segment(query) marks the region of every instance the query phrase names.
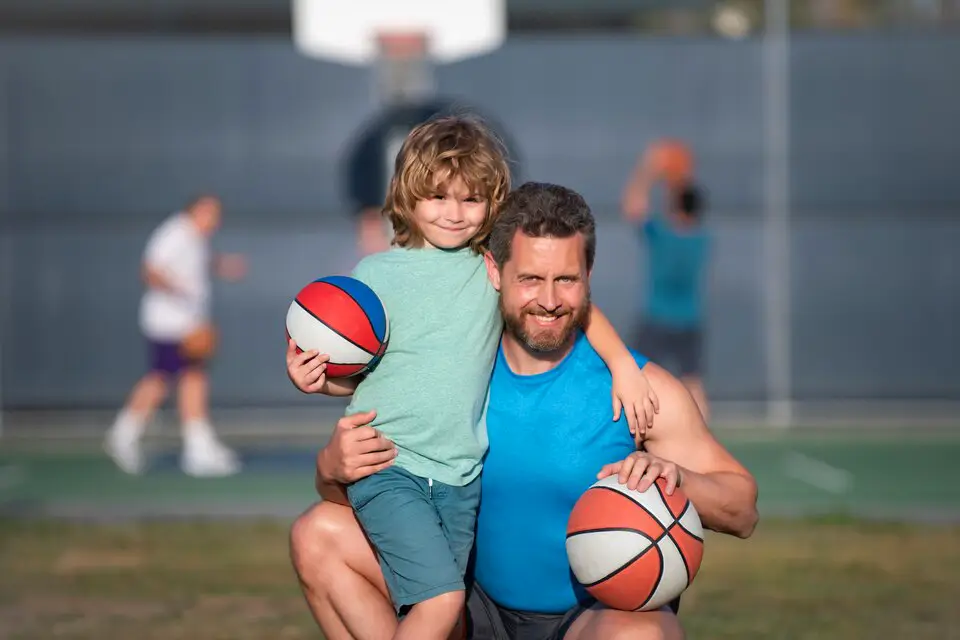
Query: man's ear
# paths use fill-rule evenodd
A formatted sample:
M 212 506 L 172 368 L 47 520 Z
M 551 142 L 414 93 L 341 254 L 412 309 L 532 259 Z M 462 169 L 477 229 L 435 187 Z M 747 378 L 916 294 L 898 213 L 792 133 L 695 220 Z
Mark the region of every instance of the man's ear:
M 490 251 L 486 251 L 484 254 L 484 259 L 489 279 L 494 288 L 499 292 L 501 288 L 501 274 L 498 266 Z

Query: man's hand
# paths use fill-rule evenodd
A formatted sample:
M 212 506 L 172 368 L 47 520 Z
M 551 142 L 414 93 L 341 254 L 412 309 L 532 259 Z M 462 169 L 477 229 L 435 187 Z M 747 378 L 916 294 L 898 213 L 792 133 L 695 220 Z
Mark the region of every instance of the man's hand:
M 341 417 L 328 444 L 319 454 L 317 460 L 318 474 L 323 481 L 328 483 L 349 484 L 392 465 L 397 454 L 396 446 L 369 423 L 377 416 L 375 411 Z
M 298 354 L 296 344 L 292 339 L 288 341 L 286 360 L 288 376 L 295 386 L 303 393 L 323 393 L 326 383 L 326 364 L 329 360 L 329 355 L 321 354 L 315 350 L 305 351 Z
M 659 412 L 659 400 L 641 369 L 637 366 L 632 357 L 627 365 L 612 369 L 612 386 L 614 421 L 619 420 L 622 409 L 625 413 L 630 432 L 634 437 L 638 444 L 645 438 L 646 430 L 652 427 L 655 414 Z
M 619 483 L 626 484 L 629 488 L 644 492 L 660 477 L 664 478 L 666 483 L 665 491 L 668 495 L 672 495 L 675 489 L 682 483 L 682 472 L 680 467 L 673 463 L 644 452 L 634 452 L 622 461 L 605 465 L 598 474 L 596 478 L 600 479 L 617 474 Z

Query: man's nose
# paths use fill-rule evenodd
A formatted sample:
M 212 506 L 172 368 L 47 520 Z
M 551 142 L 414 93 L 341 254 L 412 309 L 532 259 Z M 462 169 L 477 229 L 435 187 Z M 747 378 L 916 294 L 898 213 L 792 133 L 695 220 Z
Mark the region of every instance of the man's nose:
M 543 287 L 538 298 L 538 303 L 545 311 L 552 312 L 556 311 L 561 305 L 555 286 L 552 284 L 546 284 Z

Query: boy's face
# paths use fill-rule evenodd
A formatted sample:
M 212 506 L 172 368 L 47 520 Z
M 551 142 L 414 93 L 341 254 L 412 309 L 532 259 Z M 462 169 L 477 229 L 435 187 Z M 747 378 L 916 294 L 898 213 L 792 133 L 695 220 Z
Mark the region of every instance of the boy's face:
M 428 247 L 451 249 L 467 245 L 480 229 L 487 215 L 488 203 L 483 197 L 470 191 L 458 176 L 452 180 L 437 187 L 434 197 L 418 201 L 413 213 L 414 219 Z

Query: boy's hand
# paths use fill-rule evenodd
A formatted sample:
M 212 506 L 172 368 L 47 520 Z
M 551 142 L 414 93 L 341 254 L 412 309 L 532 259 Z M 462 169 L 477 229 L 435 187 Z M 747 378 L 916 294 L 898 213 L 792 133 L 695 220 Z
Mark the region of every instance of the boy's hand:
M 659 401 L 648 380 L 636 363 L 632 361 L 630 365 L 618 368 L 612 371 L 612 387 L 614 420 L 619 420 L 622 409 L 625 412 L 630 431 L 638 443 L 644 439 L 647 429 L 653 426 L 654 415 L 659 411 Z
M 321 354 L 316 350 L 306 351 L 298 354 L 296 343 L 291 338 L 288 342 L 286 358 L 288 376 L 295 386 L 303 393 L 322 393 L 327 382 L 325 373 L 329 355 Z

